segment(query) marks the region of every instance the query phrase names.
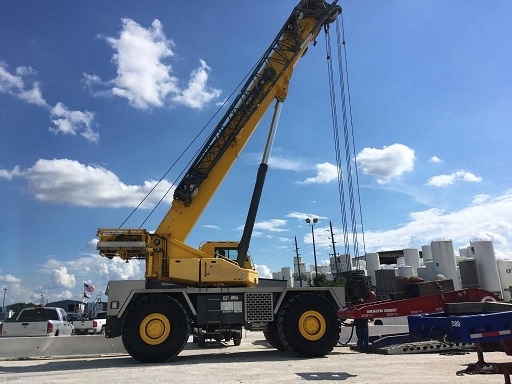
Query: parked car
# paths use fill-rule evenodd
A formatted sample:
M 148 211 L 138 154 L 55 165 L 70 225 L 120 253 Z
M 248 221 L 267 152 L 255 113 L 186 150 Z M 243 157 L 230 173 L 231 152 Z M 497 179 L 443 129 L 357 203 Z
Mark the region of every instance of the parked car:
M 18 315 L 10 321 L 7 321 L 0 325 L 0 335 L 5 337 L 24 336 L 64 336 L 72 334 L 74 327 L 67 319 L 67 314 L 64 309 L 56 307 L 48 307 L 39 306 L 31 308 L 23 308 Z

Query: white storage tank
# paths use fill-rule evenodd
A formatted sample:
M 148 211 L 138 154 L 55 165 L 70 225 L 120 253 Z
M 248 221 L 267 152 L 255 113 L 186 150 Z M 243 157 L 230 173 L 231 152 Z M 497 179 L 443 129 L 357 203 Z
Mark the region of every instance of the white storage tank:
M 404 254 L 404 257 L 405 265 L 412 267 L 412 272 L 414 276 L 417 276 L 417 268 L 420 267 L 420 260 L 419 253 L 418 249 L 412 248 L 408 248 L 410 249 L 405 249 L 403 250 Z
M 424 264 L 426 265 L 426 262 L 429 261 L 433 260 L 431 248 L 431 245 L 423 245 L 422 248 L 422 256 Z
M 456 290 L 461 289 L 461 284 L 457 270 L 457 268 L 453 246 L 452 240 L 445 240 L 443 241 L 432 241 L 431 246 L 432 255 L 434 263 L 435 271 L 435 275 L 440 274 L 444 276 L 448 279 L 453 280 L 453 285 Z
M 421 278 L 425 281 L 427 281 L 429 280 L 427 268 L 426 266 L 421 266 L 417 268 L 417 276 Z
M 428 281 L 434 281 L 436 276 L 435 267 L 435 263 L 433 260 L 429 260 L 425 262 L 426 273 L 426 277 L 425 280 Z
M 371 279 L 371 283 L 374 287 L 376 284 L 376 277 L 375 272 L 376 270 L 380 270 L 380 259 L 378 253 L 369 253 L 366 255 L 367 275 L 372 278 Z
M 413 267 L 405 265 L 401 266 L 398 266 L 398 276 L 408 278 L 414 276 L 413 271 Z
M 287 281 L 287 285 L 288 287 L 292 287 L 293 285 L 293 276 L 292 271 L 290 267 L 283 267 L 281 271 L 281 273 L 282 279 Z
M 501 285 L 503 292 L 503 299 L 506 301 L 512 301 L 512 294 L 511 290 L 512 286 L 512 260 L 497 260 L 498 271 L 499 273 Z
M 474 258 L 476 260 L 481 289 L 487 290 L 503 297 L 502 289 L 496 260 L 492 241 L 481 240 L 483 241 L 476 241 L 470 242 L 470 246 L 468 249 L 469 256 Z

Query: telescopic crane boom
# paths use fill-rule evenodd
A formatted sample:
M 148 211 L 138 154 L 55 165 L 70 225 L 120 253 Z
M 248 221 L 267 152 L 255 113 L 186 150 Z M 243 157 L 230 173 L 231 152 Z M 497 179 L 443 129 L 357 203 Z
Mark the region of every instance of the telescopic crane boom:
M 235 242 L 204 243 L 198 250 L 184 243 L 187 237 L 217 189 L 253 133 L 273 100 L 284 101 L 287 95 L 289 82 L 295 65 L 305 53 L 310 43 L 314 42 L 323 26 L 333 22 L 342 10 L 335 2 L 330 4 L 322 0 L 302 0 L 294 9 L 242 88 L 240 92 L 208 138 L 187 172 L 175 190 L 172 205 L 160 224 L 153 234 L 143 229 L 102 228 L 98 230 L 99 241 L 97 245 L 100 255 L 110 258 L 117 257 L 127 260 L 134 258 L 146 260 L 145 279 L 150 280 L 167 281 L 195 285 L 253 286 L 258 284 L 258 275 L 249 257 L 245 256 L 255 217 L 254 206 L 248 217 L 241 258 L 238 254 L 239 244 Z

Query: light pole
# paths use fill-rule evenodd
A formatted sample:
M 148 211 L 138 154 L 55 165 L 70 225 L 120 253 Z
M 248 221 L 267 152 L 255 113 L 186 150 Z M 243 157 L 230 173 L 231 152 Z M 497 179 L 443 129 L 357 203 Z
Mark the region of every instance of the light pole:
M 4 291 L 3 296 L 3 303 L 2 308 L 6 307 L 5 306 L 5 299 L 7 288 L 3 288 Z
M 314 225 L 318 222 L 318 219 L 316 218 L 311 219 L 307 218 L 305 220 L 311 227 L 312 238 L 313 246 L 314 257 L 315 271 L 315 280 L 319 279 L 318 278 L 317 260 L 316 255 L 315 239 L 314 234 L 314 228 L 313 230 Z

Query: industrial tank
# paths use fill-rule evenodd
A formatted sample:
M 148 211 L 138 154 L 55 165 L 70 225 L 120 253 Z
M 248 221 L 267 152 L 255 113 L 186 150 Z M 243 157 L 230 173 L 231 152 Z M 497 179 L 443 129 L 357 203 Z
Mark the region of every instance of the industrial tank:
M 435 279 L 436 274 L 435 263 L 433 260 L 428 260 L 425 262 L 426 276 L 424 279 L 427 281 L 434 281 Z
M 512 299 L 511 286 L 512 288 L 512 260 L 498 260 L 497 263 L 499 275 L 500 277 L 501 285 L 503 292 L 503 299 L 506 301 L 511 301 Z
M 431 245 L 423 245 L 422 248 L 422 256 L 424 264 L 428 261 L 434 260 L 433 259 L 432 254 Z
M 367 274 L 371 279 L 371 284 L 375 286 L 376 284 L 376 279 L 375 272 L 376 270 L 380 270 L 380 259 L 378 253 L 368 253 L 366 256 Z
M 428 281 L 429 279 L 427 268 L 426 266 L 421 266 L 417 268 L 417 276 L 421 278 L 425 281 Z
M 503 294 L 496 260 L 492 241 L 481 240 L 483 241 L 476 241 L 470 242 L 470 246 L 468 250 L 470 256 L 476 259 L 481 288 L 489 291 L 503 297 Z
M 435 241 L 431 242 L 431 247 L 435 270 L 436 275 L 440 274 L 444 276 L 448 279 L 453 280 L 453 284 L 455 289 L 461 289 L 461 283 L 458 275 L 457 268 L 453 246 L 452 240 L 444 240 L 442 241 Z
M 287 286 L 292 287 L 293 285 L 293 275 L 292 271 L 290 267 L 283 267 L 281 271 L 282 275 L 282 279 L 288 281 Z
M 403 265 L 402 266 L 398 266 L 398 276 L 403 277 L 409 278 L 416 275 L 413 272 L 413 266 Z
M 412 268 L 412 272 L 414 276 L 417 276 L 417 268 L 420 267 L 420 260 L 419 253 L 418 249 L 414 248 L 403 249 L 405 265 L 409 266 Z

